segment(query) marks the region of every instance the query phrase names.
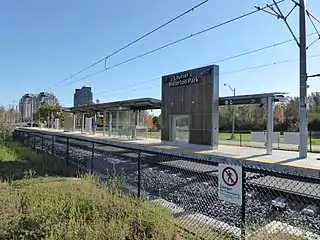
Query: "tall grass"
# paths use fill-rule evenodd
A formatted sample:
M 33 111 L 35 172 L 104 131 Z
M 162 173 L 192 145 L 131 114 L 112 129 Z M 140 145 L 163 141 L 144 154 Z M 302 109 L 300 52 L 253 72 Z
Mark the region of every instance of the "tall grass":
M 10 239 L 93 239 L 133 239 L 183 239 L 179 235 L 178 231 L 170 214 L 162 207 L 154 205 L 147 201 L 130 197 L 120 192 L 110 194 L 107 184 L 103 184 L 92 177 L 88 176 L 84 178 L 64 179 L 65 178 L 48 179 L 28 179 L 11 182 L 12 183 L 4 182 L 0 183 L 0 235 Z
M 45 153 L 40 153 L 20 144 L 16 142 L 11 141 L 7 141 L 6 143 L 0 146 L 0 179 L 6 180 L 14 180 L 24 178 L 27 176 L 29 177 L 42 176 L 46 175 L 53 176 L 76 176 L 77 170 L 75 167 L 67 165 L 65 160 L 59 158 Z

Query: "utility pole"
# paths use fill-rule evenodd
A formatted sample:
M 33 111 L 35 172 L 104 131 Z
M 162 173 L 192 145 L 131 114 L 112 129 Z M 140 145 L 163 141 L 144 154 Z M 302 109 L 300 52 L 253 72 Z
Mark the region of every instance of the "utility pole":
M 307 49 L 317 41 L 320 40 L 320 34 L 315 25 L 314 21 L 320 22 L 317 18 L 306 9 L 306 0 L 290 0 L 294 5 L 290 11 L 286 14 L 283 13 L 275 0 L 272 0 L 274 6 L 266 4 L 269 10 L 264 9 L 260 7 L 256 7 L 257 9 L 265 12 L 282 20 L 283 21 L 293 37 L 299 48 L 299 101 L 299 133 L 300 137 L 299 146 L 299 158 L 306 158 L 308 149 L 308 127 L 307 104 L 307 87 L 308 89 L 307 80 L 308 79 L 307 72 Z M 297 6 L 299 9 L 299 37 L 296 36 L 290 26 L 288 19 L 289 16 Z M 307 15 L 312 24 L 315 30 L 318 35 L 318 39 L 315 40 L 307 46 L 306 35 L 306 17 Z
M 235 125 L 235 106 L 232 106 L 232 133 L 230 137 L 230 140 L 234 139 Z M 224 86 L 228 86 L 231 91 L 233 92 L 233 93 L 234 98 L 236 94 L 235 92 L 235 88 L 233 88 L 228 84 L 224 84 Z
M 300 46 L 300 117 L 299 128 L 300 134 L 299 157 L 302 158 L 306 158 L 308 149 L 308 122 L 306 102 L 307 94 L 307 58 L 306 53 L 307 55 L 306 36 L 306 11 L 305 0 L 299 0 L 299 24 Z

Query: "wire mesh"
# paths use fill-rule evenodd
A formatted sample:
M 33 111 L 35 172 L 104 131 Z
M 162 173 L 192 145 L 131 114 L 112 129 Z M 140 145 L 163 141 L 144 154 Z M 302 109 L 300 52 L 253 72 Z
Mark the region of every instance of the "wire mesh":
M 320 223 L 319 212 L 320 186 L 319 182 L 314 179 L 306 178 L 301 176 L 293 177 L 288 176 L 285 172 L 271 173 L 263 174 L 262 170 L 260 174 L 252 173 L 248 168 L 247 172 L 253 176 L 249 179 L 247 179 L 245 187 L 246 191 L 246 225 L 251 236 L 262 239 L 270 239 L 270 235 L 282 239 L 320 239 Z
M 320 178 L 313 178 L 283 171 L 279 168 L 267 171 L 260 166 L 244 166 L 244 203 L 243 207 L 219 199 L 218 163 L 222 163 L 221 158 L 216 158 L 216 162 L 200 161 L 196 159 L 178 156 L 138 150 L 134 148 L 130 149 L 122 147 L 116 143 L 79 139 L 58 135 L 53 136 L 48 134 L 30 133 L 17 131 L 14 138 L 28 143 L 30 147 L 34 146 L 38 149 L 42 149 L 46 152 L 51 153 L 54 145 L 54 155 L 69 159 L 70 163 L 85 169 L 106 180 L 111 176 L 121 180 L 125 189 L 129 192 L 147 198 L 154 203 L 162 205 L 171 212 L 178 225 L 184 229 L 192 232 L 204 239 L 231 239 L 235 238 L 250 239 L 291 239 L 295 240 L 310 239 L 320 239 Z M 240 234 L 245 233 L 245 237 Z
M 219 200 L 218 195 L 218 184 L 217 171 L 218 169 L 216 164 L 205 164 L 194 160 L 181 157 L 147 153 L 142 153 L 141 158 L 141 188 L 151 201 L 162 205 L 170 211 L 171 211 L 180 226 L 195 232 L 202 237 L 209 239 L 220 239 L 221 235 L 225 237 L 239 237 L 241 232 L 241 221 L 240 207 Z

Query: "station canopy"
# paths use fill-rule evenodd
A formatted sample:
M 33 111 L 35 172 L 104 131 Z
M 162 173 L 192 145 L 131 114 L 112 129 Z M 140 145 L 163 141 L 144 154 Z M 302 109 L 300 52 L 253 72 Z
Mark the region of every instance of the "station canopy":
M 142 110 L 161 109 L 161 100 L 153 98 L 141 98 L 137 99 L 133 99 L 120 101 L 109 102 L 75 107 L 66 108 L 65 110 L 73 113 L 84 113 L 95 112 L 114 111 L 137 110 Z M 276 92 L 271 93 L 267 93 L 244 95 L 228 96 L 219 98 L 219 106 L 230 105 L 236 105 L 257 104 L 261 104 L 266 103 L 267 97 L 272 97 L 275 102 L 284 101 L 286 93 Z
M 220 106 L 229 105 L 239 105 L 258 104 L 262 104 L 267 103 L 267 98 L 269 97 L 273 98 L 274 102 L 280 102 L 284 100 L 287 93 L 277 92 L 274 92 L 270 93 L 262 93 L 258 94 L 242 95 L 231 96 L 221 97 L 219 99 L 219 104 Z
M 65 110 L 70 112 L 77 113 L 101 112 L 108 111 L 115 111 L 136 110 L 143 110 L 160 109 L 161 107 L 161 100 L 152 98 L 140 98 L 138 99 L 134 99 L 119 101 L 94 104 L 84 106 L 80 106 L 67 108 Z

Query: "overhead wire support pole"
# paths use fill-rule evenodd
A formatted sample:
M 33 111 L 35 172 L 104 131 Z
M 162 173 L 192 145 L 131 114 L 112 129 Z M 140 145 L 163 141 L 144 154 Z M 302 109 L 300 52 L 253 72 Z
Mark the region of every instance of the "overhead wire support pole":
M 273 0 L 274 6 L 276 7 L 277 11 L 270 5 L 266 6 L 275 13 L 270 15 L 276 15 L 278 19 L 282 19 L 286 25 L 289 30 L 291 34 L 294 38 L 299 48 L 299 56 L 300 62 L 299 69 L 300 73 L 299 88 L 300 101 L 299 110 L 300 119 L 299 120 L 300 142 L 299 147 L 299 158 L 307 158 L 308 142 L 308 127 L 307 108 L 306 104 L 307 92 L 307 61 L 306 30 L 306 11 L 305 0 L 299 0 L 299 3 L 293 0 L 294 6 L 289 12 L 286 16 L 284 16 L 276 1 Z M 298 5 L 299 7 L 299 41 L 293 32 L 287 20 L 289 16 Z M 258 10 L 261 7 L 257 7 Z M 267 11 L 267 13 L 271 13 Z
M 307 109 L 306 105 L 307 91 L 307 56 L 306 49 L 307 51 L 306 42 L 306 26 L 305 17 L 306 13 L 305 0 L 299 0 L 299 18 L 300 52 L 300 107 L 300 117 L 299 128 L 300 134 L 299 157 L 302 158 L 306 158 L 308 149 L 308 126 Z

